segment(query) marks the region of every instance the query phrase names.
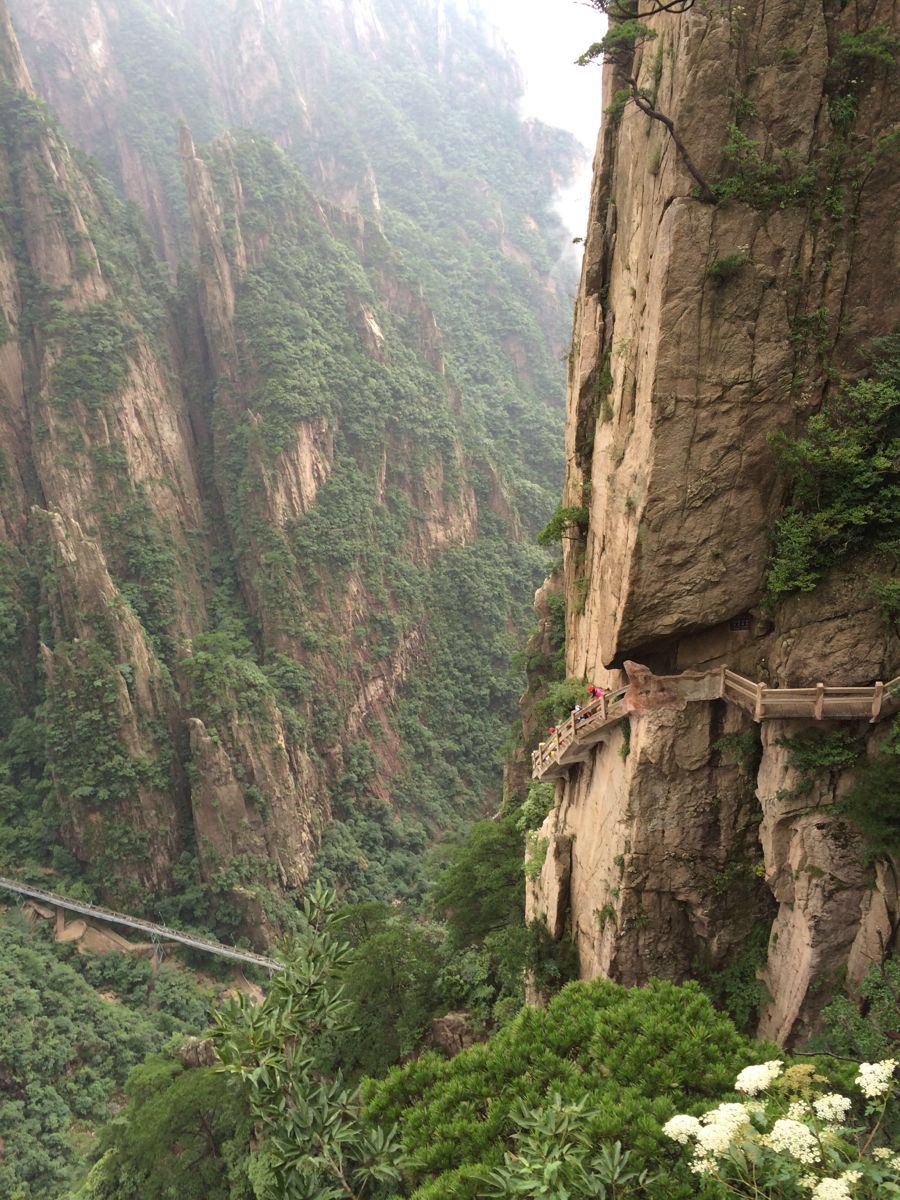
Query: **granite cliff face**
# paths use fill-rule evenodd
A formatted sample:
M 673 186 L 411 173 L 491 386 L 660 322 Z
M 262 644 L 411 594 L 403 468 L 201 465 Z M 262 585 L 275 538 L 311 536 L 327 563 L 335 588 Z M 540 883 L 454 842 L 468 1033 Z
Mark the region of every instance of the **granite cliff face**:
M 862 373 L 865 344 L 897 327 L 897 230 L 890 215 L 900 198 L 892 124 L 897 102 L 897 71 L 887 62 L 850 54 L 854 37 L 877 38 L 892 28 L 892 6 L 876 3 L 865 15 L 814 3 L 774 7 L 751 2 L 735 9 L 697 4 L 681 15 L 659 13 L 645 20 L 656 36 L 637 39 L 633 62 L 604 67 L 607 114 L 600 137 L 570 366 L 565 505 L 588 510 L 587 536 L 564 539 L 568 674 L 616 687 L 624 659 L 638 660 L 661 674 L 726 665 L 770 685 L 865 684 L 897 675 L 900 658 L 896 630 L 883 622 L 866 584 L 885 567 L 864 554 L 834 568 L 815 590 L 763 606 L 774 524 L 786 494 L 772 448 L 773 434 L 795 435 L 841 383 Z M 769 993 L 759 1032 L 786 1042 L 804 1037 L 844 969 L 852 988 L 894 943 L 898 924 L 896 863 L 866 864 L 861 839 L 829 806 L 853 781 L 849 771 L 820 772 L 812 791 L 800 789 L 784 741 L 806 728 L 801 722 L 767 722 L 761 734 L 751 719 L 714 701 L 631 718 L 629 745 L 620 731 L 562 784 L 543 832 L 555 844 L 528 905 L 561 931 L 566 911 L 586 976 L 602 973 L 626 981 L 716 973 L 772 921 L 762 976 Z M 700 200 L 665 127 L 619 99 L 629 74 L 671 121 L 718 202 Z M 853 727 L 873 752 L 885 730 Z
M 511 629 L 521 626 L 540 565 L 524 539 L 546 517 L 553 453 L 523 454 L 556 419 L 551 384 L 565 308 L 555 267 L 562 239 L 549 202 L 573 155 L 565 136 L 523 128 L 515 114 L 514 70 L 468 21 L 423 0 L 398 16 L 382 3 L 91 0 L 85 3 L 10 4 L 29 66 L 3 9 L 0 283 L 0 635 L 6 655 L 0 681 L 0 776 L 17 802 L 7 864 L 81 877 L 101 896 L 141 909 L 168 895 L 172 913 L 267 940 L 281 926 L 325 839 L 320 871 L 359 900 L 414 888 L 423 845 L 486 800 L 514 684 L 505 672 Z M 425 128 L 397 119 L 390 86 L 409 88 L 415 118 L 464 128 L 495 106 L 499 131 L 465 161 L 444 161 Z M 466 72 L 479 83 L 479 104 L 462 116 L 446 101 Z M 473 708 L 489 713 L 480 758 L 469 756 L 464 730 Z M 470 196 L 461 218 L 438 207 L 451 182 Z M 368 152 L 366 121 L 380 123 L 379 157 Z M 419 147 L 417 188 L 406 186 L 412 147 Z M 71 145 L 93 154 L 116 188 Z M 432 710 L 433 688 L 445 696 L 439 723 Z M 366 88 L 349 87 L 364 59 Z M 516 307 L 523 287 L 535 304 Z
M 215 838 L 206 836 L 224 791 L 201 772 L 183 721 L 193 682 L 185 656 L 193 638 L 209 626 L 207 573 L 214 547 L 204 525 L 211 497 L 201 481 L 191 417 L 177 365 L 182 350 L 149 249 L 123 220 L 122 208 L 104 185 L 78 167 L 36 99 L 7 21 L 5 25 L 6 85 L 4 112 L 6 339 L 2 398 L 5 421 L 4 564 L 15 587 L 37 573 L 45 612 L 39 631 L 29 619 L 26 594 L 19 615 L 26 637 L 14 648 L 9 679 L 33 681 L 20 691 L 22 709 L 40 695 L 46 722 L 46 768 L 62 844 L 112 892 L 130 899 L 171 889 L 173 868 L 189 843 L 196 846 L 207 879 L 222 865 Z M 321 777 L 316 779 L 301 745 L 285 749 L 281 714 L 272 696 L 259 721 L 234 721 L 220 756 L 230 751 L 245 794 L 256 788 L 273 798 L 267 832 L 272 858 L 282 884 L 303 882 L 328 809 Z M 233 835 L 254 855 L 242 832 L 261 819 L 251 812 L 234 823 Z

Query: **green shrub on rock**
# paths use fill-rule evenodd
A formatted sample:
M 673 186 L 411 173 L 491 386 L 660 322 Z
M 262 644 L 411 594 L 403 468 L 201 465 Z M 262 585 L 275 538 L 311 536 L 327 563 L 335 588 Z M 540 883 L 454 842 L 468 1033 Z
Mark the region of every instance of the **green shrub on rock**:
M 846 387 L 809 420 L 805 433 L 796 439 L 783 435 L 773 440 L 777 458 L 792 487 L 791 499 L 775 528 L 775 544 L 768 583 L 770 599 L 774 602 L 787 593 L 812 590 L 831 566 L 857 551 L 870 550 L 894 557 L 900 547 L 900 473 L 897 462 L 900 443 L 900 345 L 897 336 L 877 340 L 872 349 L 873 376 Z
M 522 1105 L 539 1112 L 551 1093 L 559 1094 L 561 1105 L 584 1105 L 588 1113 L 585 1131 L 593 1145 L 621 1143 L 631 1154 L 629 1170 L 663 1172 L 658 1180 L 646 1182 L 647 1200 L 687 1200 L 705 1194 L 662 1132 L 662 1126 L 677 1110 L 697 1111 L 720 1092 L 730 1090 L 736 1071 L 746 1062 L 771 1056 L 771 1050 L 740 1035 L 728 1019 L 717 1013 L 696 984 L 681 986 L 659 981 L 631 990 L 604 980 L 569 985 L 543 1009 L 525 1009 L 487 1044 L 473 1047 L 447 1062 L 430 1053 L 368 1086 L 366 1118 L 386 1126 L 398 1121 L 403 1148 L 415 1164 L 410 1195 L 418 1200 L 475 1200 L 482 1195 L 484 1174 L 502 1166 Z

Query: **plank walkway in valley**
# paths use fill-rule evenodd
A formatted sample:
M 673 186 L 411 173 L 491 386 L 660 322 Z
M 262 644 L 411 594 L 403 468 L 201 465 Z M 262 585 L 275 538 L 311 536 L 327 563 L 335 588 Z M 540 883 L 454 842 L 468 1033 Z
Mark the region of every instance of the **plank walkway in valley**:
M 261 967 L 271 972 L 283 970 L 283 964 L 277 960 L 249 951 L 230 946 L 192 934 L 187 933 L 53 893 L 37 889 L 0 876 L 0 888 L 53 907 L 75 912 L 92 920 L 121 926 L 142 932 L 155 941 L 180 943 L 193 949 Z
M 874 722 L 900 709 L 900 678 L 863 687 L 827 686 L 821 683 L 805 688 L 774 688 L 748 679 L 724 667 L 707 672 L 670 676 L 649 677 L 661 690 L 673 693 L 675 699 L 702 700 L 720 698 L 749 712 L 757 722 L 769 719 L 804 718 L 819 720 L 867 720 Z M 540 780 L 565 775 L 571 766 L 589 759 L 595 745 L 607 738 L 612 729 L 628 712 L 623 701 L 630 685 L 596 698 L 560 724 L 555 734 L 532 753 L 533 778 Z

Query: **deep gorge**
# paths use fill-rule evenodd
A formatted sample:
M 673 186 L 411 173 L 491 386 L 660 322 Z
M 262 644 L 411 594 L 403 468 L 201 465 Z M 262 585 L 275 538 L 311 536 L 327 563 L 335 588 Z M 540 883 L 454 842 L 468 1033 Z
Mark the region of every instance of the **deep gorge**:
M 278 973 L 118 935 L 103 923 L 4 895 L 0 934 L 0 1193 L 20 1200 L 485 1200 L 489 1197 L 856 1200 L 900 1194 L 896 1064 L 900 906 L 900 730 L 891 682 L 900 675 L 900 311 L 896 286 L 898 32 L 891 4 L 591 0 L 597 40 L 580 58 L 597 80 L 597 146 L 580 275 L 555 203 L 583 154 L 573 135 L 521 116 L 522 70 L 474 0 L 0 0 L 0 877 L 279 958 Z M 615 713 L 594 738 L 598 685 Z

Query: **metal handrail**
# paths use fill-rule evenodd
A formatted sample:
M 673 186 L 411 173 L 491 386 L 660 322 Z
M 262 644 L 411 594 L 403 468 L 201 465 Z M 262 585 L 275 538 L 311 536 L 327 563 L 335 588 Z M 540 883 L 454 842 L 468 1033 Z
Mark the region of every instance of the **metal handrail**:
M 0 877 L 0 887 L 18 894 L 101 921 L 134 929 L 165 940 L 177 942 L 198 950 L 262 967 L 270 971 L 281 971 L 285 965 L 277 960 L 249 951 L 244 951 L 212 940 L 189 934 L 84 902 L 26 886 L 14 881 Z

